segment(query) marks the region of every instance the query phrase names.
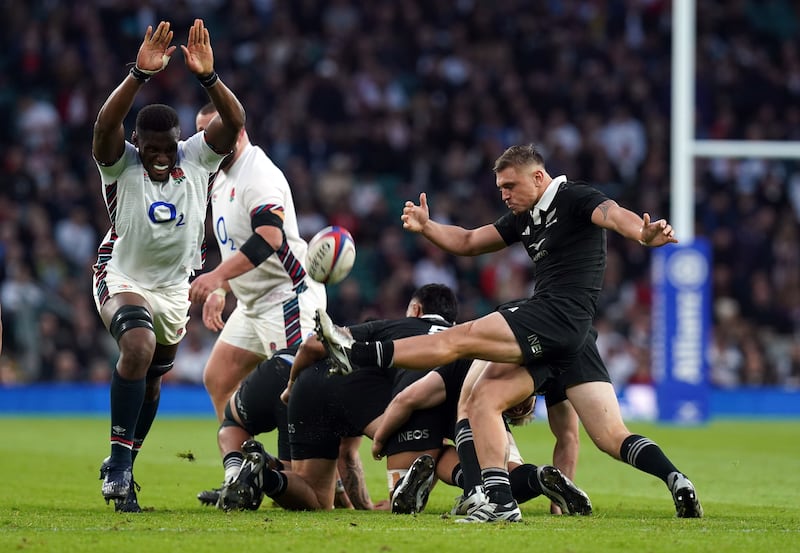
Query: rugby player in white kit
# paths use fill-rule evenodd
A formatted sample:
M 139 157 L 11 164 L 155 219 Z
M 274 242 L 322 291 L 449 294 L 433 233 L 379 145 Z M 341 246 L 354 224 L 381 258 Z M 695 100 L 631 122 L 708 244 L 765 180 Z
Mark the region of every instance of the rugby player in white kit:
M 211 195 L 213 227 L 223 261 L 213 270 L 199 276 L 192 282 L 190 296 L 192 302 L 204 302 L 203 321 L 207 328 L 221 332 L 204 369 L 203 381 L 222 425 L 231 398 L 241 382 L 262 360 L 269 358 L 278 350 L 299 346 L 303 339 L 313 331 L 315 310 L 326 305 L 325 286 L 308 277 L 303 266 L 308 244 L 300 236 L 291 189 L 283 173 L 260 147 L 251 143 L 246 131 L 241 130 L 233 154 L 225 160 L 214 180 Z M 226 483 L 237 474 L 243 459 L 242 451 L 227 453 L 223 460 Z M 212 103 L 199 110 L 196 120 L 197 131 L 207 128 L 218 112 Z M 226 322 L 221 321 L 227 290 L 233 291 L 237 305 Z
M 117 511 L 140 512 L 132 471 L 134 459 L 157 413 L 161 376 L 171 369 L 178 344 L 185 333 L 189 306 L 189 277 L 201 267 L 209 178 L 232 149 L 245 121 L 244 110 L 235 95 L 222 83 L 214 69 L 214 59 L 208 31 L 197 18 L 189 30 L 187 45 L 181 47 L 186 66 L 204 88 L 220 114 L 204 130 L 185 141 L 180 140 L 180 128 L 176 110 L 163 104 L 150 104 L 139 111 L 130 143 L 126 141 L 123 123 L 139 90 L 153 75 L 164 69 L 176 47 L 170 45 L 173 35 L 169 22 L 160 22 L 155 29 L 148 27 L 134 66 L 101 107 L 94 128 L 92 151 L 100 174 L 111 226 L 100 246 L 94 272 L 94 297 L 102 320 L 119 345 L 120 355 L 111 380 L 111 455 L 101 464 L 102 493 L 107 503 L 113 499 Z

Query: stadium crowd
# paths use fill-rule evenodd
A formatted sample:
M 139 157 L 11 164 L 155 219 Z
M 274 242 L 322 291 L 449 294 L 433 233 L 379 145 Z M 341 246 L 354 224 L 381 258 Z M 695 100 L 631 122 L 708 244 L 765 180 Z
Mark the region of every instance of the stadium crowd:
M 511 249 L 478 258 L 453 258 L 401 228 L 402 203 L 426 190 L 433 218 L 455 224 L 489 223 L 505 211 L 492 182 L 491 163 L 510 144 L 533 141 L 544 150 L 550 174 L 588 181 L 633 210 L 669 218 L 670 67 L 671 11 L 667 0 L 562 1 L 400 0 L 391 3 L 348 0 L 185 0 L 181 2 L 104 0 L 80 3 L 36 0 L 1 4 L 5 30 L 0 51 L 0 147 L 3 169 L 0 191 L 0 297 L 4 331 L 0 382 L 108 381 L 117 350 L 94 310 L 89 283 L 99 241 L 109 224 L 90 147 L 94 116 L 107 93 L 130 67 L 144 27 L 168 16 L 176 29 L 188 28 L 195 17 L 203 17 L 213 34 L 216 65 L 247 108 L 249 136 L 283 169 L 293 190 L 301 231 L 307 239 L 326 224 L 342 224 L 354 234 L 359 257 L 351 277 L 330 291 L 329 313 L 341 325 L 403 315 L 410 292 L 424 283 L 443 282 L 458 292 L 462 321 L 485 314 L 501 303 L 529 295 L 533 285 L 525 251 Z M 797 160 L 713 159 L 696 162 L 695 232 L 713 244 L 713 341 L 710 347 L 711 379 L 717 387 L 800 385 L 800 169 Z M 800 140 L 800 8 L 788 0 L 698 1 L 696 136 L 723 139 Z M 649 250 L 608 233 L 608 265 L 598 318 L 599 346 L 616 386 L 651 382 Z M 180 112 L 184 138 L 194 133 L 194 114 L 205 101 L 198 86 L 176 86 L 185 75 L 172 65 L 149 82 L 131 113 L 150 102 L 167 102 Z M 193 307 L 193 318 L 170 380 L 197 382 L 214 340 Z M 209 247 L 209 267 L 219 262 Z

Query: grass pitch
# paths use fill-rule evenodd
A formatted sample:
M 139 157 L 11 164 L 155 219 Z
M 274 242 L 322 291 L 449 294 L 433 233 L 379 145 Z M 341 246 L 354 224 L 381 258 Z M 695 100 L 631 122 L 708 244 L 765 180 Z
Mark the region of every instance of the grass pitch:
M 195 493 L 218 484 L 223 474 L 215 443 L 216 423 L 211 419 L 158 419 L 136 464 L 136 478 L 142 485 L 139 502 L 147 511 L 141 514 L 118 514 L 101 499 L 98 468 L 107 451 L 107 421 L 101 418 L 0 418 L 0 551 L 39 552 L 236 552 L 349 553 L 372 552 L 460 552 L 532 551 L 559 553 L 619 551 L 632 552 L 800 552 L 800 421 L 726 421 L 693 428 L 632 423 L 629 428 L 656 441 L 696 485 L 707 516 L 700 520 L 676 519 L 669 492 L 661 481 L 614 460 L 597 451 L 584 433 L 576 482 L 590 495 L 595 509 L 592 517 L 559 517 L 548 515 L 548 501 L 540 497 L 522 505 L 524 521 L 516 524 L 458 525 L 447 514 L 459 490 L 438 483 L 424 513 L 416 516 L 399 516 L 384 512 L 337 511 L 320 513 L 285 512 L 266 499 L 259 511 L 226 513 L 199 505 Z M 544 420 L 514 432 L 525 460 L 540 464 L 549 462 L 553 443 Z M 362 454 L 373 501 L 387 495 L 384 465 L 369 458 L 369 442 L 365 439 Z M 266 446 L 274 451 L 274 436 L 261 436 Z

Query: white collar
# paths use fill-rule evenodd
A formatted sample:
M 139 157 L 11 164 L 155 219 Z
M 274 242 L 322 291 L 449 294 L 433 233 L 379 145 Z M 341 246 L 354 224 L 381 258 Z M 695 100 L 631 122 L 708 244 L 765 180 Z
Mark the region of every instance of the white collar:
M 551 180 L 549 184 L 537 203 L 533 207 L 530 212 L 533 219 L 534 224 L 539 224 L 540 220 L 540 211 L 544 210 L 544 211 L 548 210 L 561 184 L 567 181 L 566 175 L 559 175 Z
M 450 322 L 445 319 L 441 315 L 435 314 L 424 314 L 419 317 L 421 319 L 432 321 L 441 321 L 448 324 L 452 324 Z

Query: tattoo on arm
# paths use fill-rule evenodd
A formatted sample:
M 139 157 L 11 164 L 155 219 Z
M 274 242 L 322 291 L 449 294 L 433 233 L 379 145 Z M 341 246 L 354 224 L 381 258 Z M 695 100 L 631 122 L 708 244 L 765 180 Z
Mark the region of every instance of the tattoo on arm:
M 372 509 L 372 503 L 366 485 L 364 476 L 363 467 L 359 460 L 346 460 L 346 469 L 341 476 L 343 485 L 355 509 L 364 510 Z
M 614 201 L 609 199 L 601 203 L 597 208 L 600 209 L 603 214 L 603 219 L 604 221 L 608 219 L 608 213 L 611 208 L 617 205 Z

